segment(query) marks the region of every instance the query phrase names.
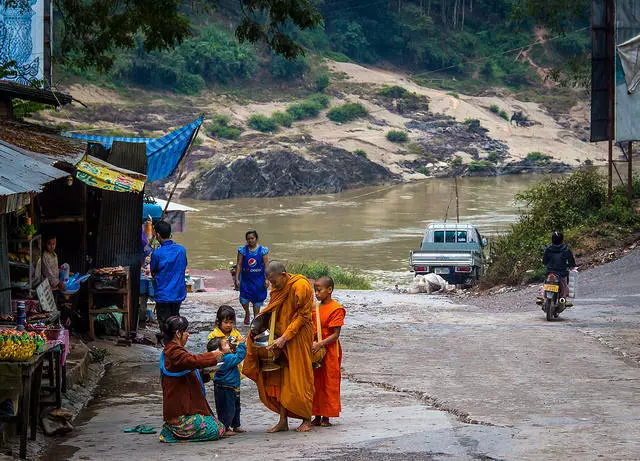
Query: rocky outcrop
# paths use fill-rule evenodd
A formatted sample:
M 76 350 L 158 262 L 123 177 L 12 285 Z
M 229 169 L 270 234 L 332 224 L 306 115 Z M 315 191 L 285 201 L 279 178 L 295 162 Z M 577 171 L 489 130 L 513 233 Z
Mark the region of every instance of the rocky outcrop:
M 328 145 L 320 144 L 308 150 L 312 160 L 303 157 L 289 150 L 281 150 L 266 152 L 259 151 L 254 154 L 236 160 L 228 164 L 219 163 L 193 180 L 190 185 L 181 196 L 205 200 L 214 200 L 241 197 L 269 197 L 312 194 L 334 193 L 353 188 L 398 182 L 402 179 L 384 167 L 369 160 L 365 157 Z

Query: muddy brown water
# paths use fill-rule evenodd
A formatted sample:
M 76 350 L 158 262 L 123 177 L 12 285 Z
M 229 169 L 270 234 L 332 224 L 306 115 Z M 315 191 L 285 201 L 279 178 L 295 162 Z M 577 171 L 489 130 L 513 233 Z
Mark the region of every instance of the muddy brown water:
M 407 184 L 351 190 L 339 194 L 269 198 L 252 198 L 211 201 L 184 200 L 180 202 L 199 209 L 197 213 L 188 213 L 186 233 L 175 235 L 175 240 L 187 247 L 190 267 L 204 269 L 224 267 L 236 257 L 238 245 L 243 244 L 246 230 L 257 229 L 260 235 L 260 243 L 269 247 L 272 257 L 286 261 L 321 261 L 334 265 L 359 269 L 371 275 L 386 276 L 404 274 L 408 269 L 408 255 L 410 250 L 419 246 L 424 228 L 430 221 L 449 220 L 455 222 L 456 208 L 453 179 L 433 179 Z M 518 213 L 514 195 L 542 181 L 545 177 L 536 175 L 481 178 L 458 178 L 460 221 L 476 224 L 482 233 L 490 235 L 502 231 L 517 218 Z

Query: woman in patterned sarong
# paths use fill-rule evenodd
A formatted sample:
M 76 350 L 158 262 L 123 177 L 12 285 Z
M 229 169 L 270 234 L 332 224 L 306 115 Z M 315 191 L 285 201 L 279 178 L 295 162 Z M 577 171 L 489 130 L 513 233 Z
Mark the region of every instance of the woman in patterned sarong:
M 215 365 L 222 355 L 220 351 L 216 351 L 193 355 L 186 350 L 185 345 L 188 339 L 188 322 L 186 318 L 179 316 L 167 318 L 165 336 L 165 348 L 160 357 L 161 382 L 163 393 L 163 414 L 164 424 L 160 436 L 160 440 L 167 443 L 216 440 L 223 436 L 225 431 L 224 425 L 217 420 L 206 399 L 204 383 L 210 379 L 209 373 L 200 373 L 202 369 Z

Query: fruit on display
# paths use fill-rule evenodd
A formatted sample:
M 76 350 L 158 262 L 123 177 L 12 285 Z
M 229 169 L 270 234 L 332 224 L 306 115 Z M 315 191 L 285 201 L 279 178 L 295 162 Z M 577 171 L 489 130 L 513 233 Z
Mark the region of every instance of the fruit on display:
M 0 361 L 25 361 L 30 359 L 36 351 L 42 351 L 46 343 L 46 336 L 42 333 L 12 330 L 4 330 L 0 332 Z

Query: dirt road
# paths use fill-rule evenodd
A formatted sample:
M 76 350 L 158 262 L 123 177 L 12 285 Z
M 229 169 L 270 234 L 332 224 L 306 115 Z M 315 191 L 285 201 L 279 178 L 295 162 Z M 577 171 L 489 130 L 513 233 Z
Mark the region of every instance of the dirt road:
M 229 459 L 452 460 L 499 459 L 503 460 L 640 459 L 640 384 L 639 307 L 640 251 L 636 250 L 622 259 L 582 274 L 579 285 L 579 301 L 555 322 L 547 323 L 541 310 L 533 304 L 533 288 L 483 299 L 454 300 L 437 296 L 381 292 L 338 291 L 335 297 L 347 307 L 347 322 L 344 331 L 343 414 L 334 427 L 318 429 L 309 434 L 283 433 L 268 436 L 265 431 L 277 419 L 257 401 L 255 385 L 246 379 L 242 385 L 243 424 L 250 432 L 228 440 L 200 444 L 162 445 L 154 435 L 123 434 L 121 429 L 143 423 L 161 427 L 162 402 L 156 361 L 159 351 L 153 348 L 114 349 L 113 364 L 103 381 L 98 394 L 81 416 L 75 432 L 44 455 L 41 460 L 140 459 Z M 193 296 L 183 311 L 197 329 L 206 330 L 213 321 L 216 306 L 229 301 L 237 305 L 235 292 L 222 291 Z M 203 349 L 205 332 L 192 336 L 192 350 Z

